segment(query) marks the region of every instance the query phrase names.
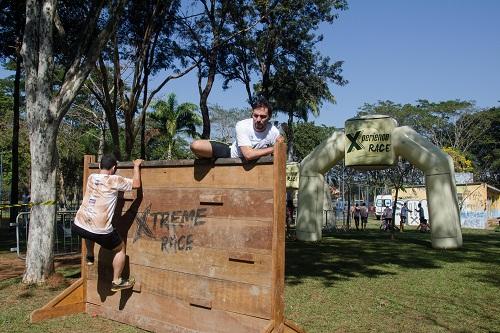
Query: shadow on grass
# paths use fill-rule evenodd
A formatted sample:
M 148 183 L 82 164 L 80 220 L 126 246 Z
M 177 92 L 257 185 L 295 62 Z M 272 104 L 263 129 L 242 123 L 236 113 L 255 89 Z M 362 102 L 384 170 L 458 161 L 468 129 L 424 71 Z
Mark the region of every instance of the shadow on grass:
M 293 241 L 286 243 L 286 282 L 290 285 L 296 285 L 302 283 L 305 278 L 320 278 L 325 286 L 331 286 L 337 281 L 347 280 L 359 276 L 374 278 L 387 275 L 397 274 L 397 270 L 404 269 L 435 269 L 440 268 L 446 263 L 456 262 L 479 263 L 486 263 L 500 268 L 500 234 L 492 232 L 463 231 L 464 246 L 457 250 L 434 250 L 431 245 L 430 235 L 412 231 L 396 234 L 396 239 L 391 242 L 389 233 L 382 233 L 377 230 L 369 230 L 364 232 L 352 232 L 328 234 L 318 243 Z M 477 279 L 497 286 L 499 282 L 499 270 L 487 270 L 487 265 L 478 266 Z

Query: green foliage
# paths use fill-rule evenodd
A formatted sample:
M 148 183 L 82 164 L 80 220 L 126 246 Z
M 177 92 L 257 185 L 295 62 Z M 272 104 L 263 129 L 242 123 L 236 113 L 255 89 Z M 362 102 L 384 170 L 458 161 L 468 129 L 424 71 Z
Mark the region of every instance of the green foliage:
M 12 125 L 13 119 L 13 82 L 10 78 L 0 80 L 0 131 L 3 135 L 0 135 L 0 151 L 2 155 L 3 182 L 2 197 L 4 200 L 8 200 L 12 176 L 12 153 L 11 155 L 13 129 Z M 29 184 L 30 168 L 30 157 L 28 131 L 24 122 L 21 121 L 19 137 L 19 167 L 20 173 L 19 182 L 20 188 L 27 188 Z
M 467 158 L 463 153 L 454 148 L 450 147 L 444 147 L 442 150 L 447 154 L 453 159 L 454 167 L 455 171 L 458 172 L 471 172 L 474 170 L 472 161 Z
M 455 162 L 456 171 L 469 171 L 476 170 L 476 180 L 482 180 L 494 185 L 500 185 L 500 151 L 498 147 L 500 127 L 500 108 L 493 108 L 486 110 L 478 110 L 472 102 L 456 100 L 444 101 L 435 103 L 420 99 L 415 105 L 409 104 L 402 105 L 389 101 L 380 101 L 376 104 L 364 104 L 357 116 L 377 114 L 389 115 L 397 120 L 400 126 L 410 126 L 434 144 L 441 148 L 447 147 L 448 152 Z M 469 162 L 473 161 L 474 166 Z
M 202 124 L 201 118 L 197 111 L 197 105 L 190 103 L 183 103 L 178 105 L 175 94 L 171 93 L 167 97 L 165 101 L 157 101 L 152 107 L 154 111 L 149 116 L 153 122 L 153 128 L 159 132 L 152 139 L 151 144 L 157 149 L 159 143 L 165 143 L 165 150 L 162 158 L 169 160 L 173 158 L 174 146 L 183 144 L 186 140 L 178 140 L 179 134 L 184 134 L 192 138 L 199 136 L 196 131 L 196 127 Z M 176 151 L 183 152 L 182 148 Z M 158 155 L 158 150 L 154 153 Z
M 324 37 L 316 33 L 321 23 L 331 23 L 338 17 L 338 11 L 347 9 L 347 2 L 343 0 L 334 1 L 320 0 L 309 1 L 301 0 L 299 1 L 285 1 L 265 2 L 239 1 L 233 10 L 231 17 L 233 30 L 240 32 L 248 25 L 261 21 L 254 29 L 236 34 L 234 39 L 230 42 L 220 67 L 225 80 L 225 88 L 232 81 L 240 81 L 245 85 L 249 99 L 253 96 L 252 88 L 271 100 L 276 110 L 306 121 L 309 113 L 317 115 L 321 106 L 324 101 L 335 101 L 327 83 L 331 82 L 340 85 L 347 83 L 341 75 L 342 61 L 331 62 L 329 58 L 321 56 L 316 46 Z M 251 84 L 252 72 L 260 78 L 256 84 Z
M 334 127 L 328 127 L 324 125 L 318 126 L 311 122 L 305 122 L 303 123 L 299 123 L 294 126 L 294 150 L 297 160 L 300 161 L 305 157 L 317 146 L 331 135 L 335 129 Z
M 235 139 L 235 126 L 238 121 L 245 119 L 250 117 L 251 113 L 251 109 L 239 108 L 235 108 L 225 109 L 218 105 L 214 105 L 210 107 L 210 118 L 213 130 L 212 138 L 219 141 L 227 143 L 232 143 Z
M 500 187 L 500 148 L 499 144 L 500 140 L 500 108 L 496 107 L 477 113 L 474 118 L 474 121 L 487 121 L 489 124 L 481 134 L 477 138 L 471 147 L 471 151 L 474 162 L 476 166 L 476 172 L 475 176 L 478 180 L 485 181 L 497 187 Z

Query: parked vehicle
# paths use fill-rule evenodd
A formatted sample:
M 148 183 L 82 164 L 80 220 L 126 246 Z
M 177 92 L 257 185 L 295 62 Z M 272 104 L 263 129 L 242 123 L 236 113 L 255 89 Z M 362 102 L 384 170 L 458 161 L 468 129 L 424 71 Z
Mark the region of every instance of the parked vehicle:
M 388 206 L 392 206 L 392 196 L 390 195 L 377 195 L 375 201 L 375 211 L 376 219 L 379 220 L 383 214 L 383 210 Z

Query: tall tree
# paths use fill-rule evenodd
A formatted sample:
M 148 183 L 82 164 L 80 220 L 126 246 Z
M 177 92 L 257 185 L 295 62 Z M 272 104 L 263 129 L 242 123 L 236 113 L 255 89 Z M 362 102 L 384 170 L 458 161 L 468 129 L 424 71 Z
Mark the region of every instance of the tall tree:
M 319 126 L 314 124 L 314 122 L 301 122 L 294 125 L 294 131 L 297 139 L 294 143 L 294 150 L 295 154 L 294 159 L 300 162 L 304 158 L 321 143 L 329 137 L 335 131 L 335 127 L 328 127 L 324 125 Z
M 58 162 L 56 147 L 56 140 L 61 122 L 77 93 L 92 69 L 101 51 L 114 30 L 125 0 L 107 1 L 96 1 L 86 7 L 84 3 L 79 9 L 80 31 L 74 41 L 66 37 L 66 43 L 71 44 L 71 48 L 65 50 L 64 58 L 58 58 L 56 51 L 56 34 L 63 35 L 66 28 L 72 29 L 77 27 L 64 27 L 61 23 L 59 14 L 66 8 L 60 6 L 56 0 L 27 0 L 26 5 L 26 21 L 21 52 L 26 70 L 26 99 L 27 121 L 30 133 L 31 173 L 31 198 L 34 203 L 56 200 L 56 179 Z M 23 277 L 23 283 L 43 283 L 47 276 L 53 272 L 53 264 L 54 226 L 56 210 L 55 205 L 36 205 L 31 208 L 31 215 L 26 260 L 26 270 Z M 56 63 L 60 59 L 64 69 L 63 81 L 54 86 Z
M 500 107 L 494 107 L 481 111 L 473 116 L 478 120 L 489 122 L 489 126 L 486 127 L 482 134 L 478 136 L 470 148 L 470 152 L 476 167 L 475 170 L 475 179 L 486 182 L 500 188 Z
M 197 68 L 199 103 L 200 108 L 203 119 L 203 128 L 201 137 L 209 140 L 211 132 L 208 98 L 210 94 L 218 72 L 219 60 L 223 53 L 223 45 L 229 40 L 227 22 L 230 10 L 233 5 L 233 1 L 229 0 L 197 0 L 191 2 L 190 8 L 195 12 L 193 13 L 189 12 L 184 19 L 178 21 L 180 34 L 183 38 L 185 51 L 188 56 L 194 59 L 201 57 L 198 63 Z
M 235 140 L 235 126 L 237 122 L 244 119 L 249 117 L 251 113 L 250 108 L 235 108 L 225 109 L 218 105 L 213 105 L 209 107 L 210 111 L 210 120 L 211 126 L 213 130 L 211 137 L 216 140 L 230 144 Z
M 256 90 L 271 101 L 275 109 L 288 115 L 288 146 L 290 150 L 293 146 L 293 121 L 294 117 L 307 121 L 309 114 L 318 115 L 320 107 L 324 101 L 334 102 L 334 98 L 328 85 L 329 81 L 342 86 L 348 82 L 341 76 L 342 61 L 330 63 L 330 59 L 322 57 L 316 48 L 323 36 L 315 34 L 321 23 L 332 23 L 338 16 L 337 11 L 347 9 L 347 3 L 343 0 L 334 1 L 320 0 L 310 1 L 272 1 L 264 2 L 242 1 L 237 8 L 244 8 L 235 10 L 231 17 L 235 28 L 239 28 L 256 20 L 262 22 L 256 28 L 236 36 L 230 47 L 221 69 L 225 78 L 225 87 L 233 80 L 242 82 L 245 86 L 250 102 Z M 252 87 L 251 80 L 257 75 L 257 81 Z M 294 155 L 289 149 L 289 160 Z
M 171 93 L 167 97 L 165 101 L 160 100 L 153 105 L 154 112 L 149 115 L 154 121 L 159 133 L 165 140 L 166 146 L 166 153 L 164 157 L 168 160 L 172 160 L 172 151 L 175 144 L 175 139 L 178 134 L 184 133 L 193 138 L 200 136 L 196 131 L 196 127 L 202 124 L 199 114 L 196 112 L 198 108 L 194 103 L 183 103 L 179 105 L 176 99 L 176 95 Z
M 129 159 L 139 134 L 141 139 L 141 157 L 145 157 L 146 112 L 157 93 L 170 81 L 184 76 L 196 67 L 198 61 L 187 59 L 173 37 L 175 32 L 175 22 L 180 4 L 180 0 L 151 0 L 145 1 L 135 0 L 128 2 L 120 28 L 112 39 L 110 45 L 102 54 L 99 60 L 98 72 L 100 77 L 95 79 L 89 87 L 94 93 L 105 111 L 113 141 L 115 155 Z M 124 154 L 120 152 L 120 139 L 117 112 L 121 112 L 124 122 L 125 144 Z M 159 82 L 154 85 L 153 87 L 151 82 Z
M 0 44 L 0 59 L 7 60 L 14 64 L 15 74 L 13 96 L 12 141 L 11 154 L 12 158 L 11 165 L 12 175 L 10 197 L 11 203 L 17 203 L 19 196 L 19 142 L 21 82 L 22 63 L 21 48 L 24 31 L 26 1 L 13 1 L 0 1 L 0 40 L 3 40 Z M 18 208 L 13 206 L 10 210 L 10 221 L 15 224 Z
M 489 120 L 484 117 L 474 117 L 480 111 L 475 107 L 473 102 L 457 100 L 453 100 L 437 102 L 432 102 L 423 99 L 417 101 L 416 104 L 398 104 L 391 101 L 380 101 L 375 104 L 364 104 L 360 109 L 357 116 L 376 114 L 384 114 L 395 118 L 400 126 L 410 126 L 438 147 L 450 147 L 463 153 L 467 153 L 472 145 L 486 130 L 489 126 Z

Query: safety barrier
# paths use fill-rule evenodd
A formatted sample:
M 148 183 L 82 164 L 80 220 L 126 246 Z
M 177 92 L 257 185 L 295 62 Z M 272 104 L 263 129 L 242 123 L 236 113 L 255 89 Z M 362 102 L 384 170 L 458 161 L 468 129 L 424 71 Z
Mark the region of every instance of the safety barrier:
M 71 231 L 71 222 L 73 221 L 76 211 L 61 210 L 56 212 L 56 227 L 54 230 L 55 237 L 54 250 L 54 255 L 65 255 L 79 253 L 81 250 L 81 240 L 77 235 L 73 235 Z M 10 252 L 17 252 L 18 257 L 24 259 L 24 254 L 26 250 L 26 246 L 28 239 L 29 222 L 30 218 L 30 211 L 19 213 L 16 218 L 16 223 L 10 223 L 10 226 L 16 228 L 16 246 L 10 248 Z

